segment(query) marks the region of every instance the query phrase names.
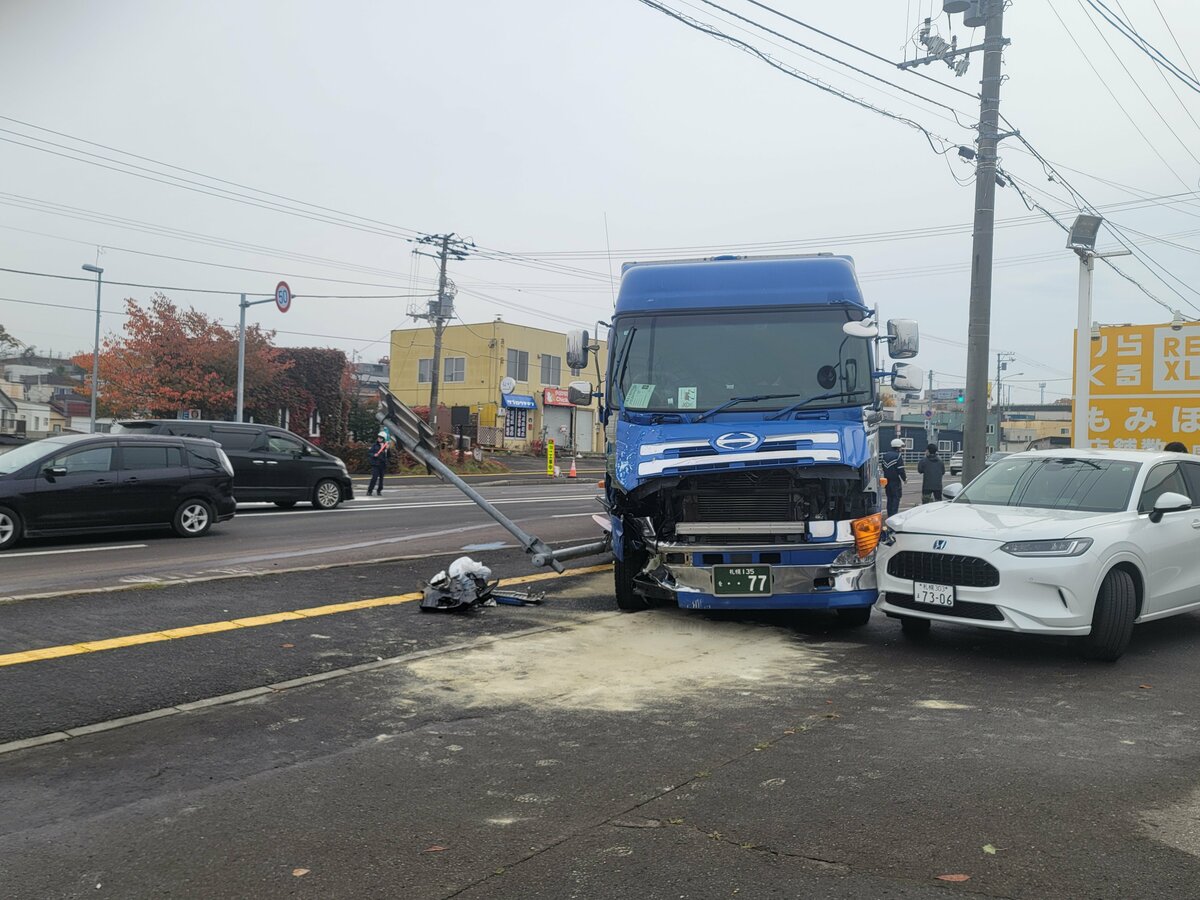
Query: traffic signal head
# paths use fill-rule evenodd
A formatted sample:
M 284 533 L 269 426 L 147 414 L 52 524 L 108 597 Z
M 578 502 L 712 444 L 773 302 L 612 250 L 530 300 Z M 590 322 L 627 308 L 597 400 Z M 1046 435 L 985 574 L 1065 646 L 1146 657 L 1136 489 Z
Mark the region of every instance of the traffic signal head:
M 960 390 L 957 395 L 956 399 L 956 403 L 961 404 L 965 402 L 964 391 Z

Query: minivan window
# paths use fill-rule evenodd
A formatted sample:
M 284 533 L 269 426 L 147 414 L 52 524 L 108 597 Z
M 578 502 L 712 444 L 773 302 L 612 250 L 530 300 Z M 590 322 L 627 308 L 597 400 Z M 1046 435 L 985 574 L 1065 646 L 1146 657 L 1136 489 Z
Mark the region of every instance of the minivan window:
M 48 439 L 20 446 L 0 455 L 0 474 L 9 474 L 17 471 L 47 455 L 62 446 L 62 440 Z
M 127 446 L 122 447 L 122 470 L 177 468 L 182 466 L 182 453 L 178 447 L 170 446 Z
M 206 424 L 199 424 L 188 422 L 183 422 L 174 424 L 163 430 L 167 433 L 179 436 L 190 437 L 195 437 L 208 439 L 211 435 L 212 427 Z
M 190 467 L 204 470 L 223 469 L 218 450 L 215 446 L 196 444 L 187 444 L 187 450 Z
M 225 450 L 243 451 L 250 450 L 259 436 L 258 432 L 248 429 L 243 429 L 212 427 L 211 438 L 219 443 Z
M 267 448 L 269 452 L 278 453 L 292 453 L 299 452 L 303 453 L 305 448 L 298 440 L 278 434 L 269 434 L 267 441 Z
M 68 474 L 103 472 L 111 470 L 113 446 L 101 446 L 66 452 L 56 457 L 47 464 L 51 467 L 63 467 L 67 469 Z

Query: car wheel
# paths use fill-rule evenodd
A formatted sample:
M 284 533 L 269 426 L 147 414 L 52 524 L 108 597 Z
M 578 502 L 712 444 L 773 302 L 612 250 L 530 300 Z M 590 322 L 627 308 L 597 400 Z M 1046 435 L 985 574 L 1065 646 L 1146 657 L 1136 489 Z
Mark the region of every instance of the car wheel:
M 205 500 L 195 498 L 184 502 L 177 509 L 173 518 L 173 528 L 180 537 L 196 537 L 204 535 L 210 530 L 215 518 L 213 507 Z
M 617 605 L 620 610 L 626 612 L 634 612 L 648 609 L 651 605 L 648 600 L 636 592 L 634 585 L 634 578 L 644 567 L 646 559 L 644 553 L 626 545 L 624 552 L 624 560 L 614 560 L 614 586 Z
M 20 516 L 14 511 L 5 507 L 0 507 L 0 550 L 7 550 L 21 539 L 23 527 Z
M 342 495 L 340 486 L 334 480 L 326 479 L 319 482 L 315 487 L 312 500 L 313 506 L 320 509 L 329 510 L 336 508 L 342 502 Z
M 921 639 L 925 638 L 929 635 L 931 628 L 931 620 L 922 618 L 905 616 L 901 618 L 901 626 L 903 635 L 910 639 Z
M 1114 569 L 1107 573 L 1099 589 L 1093 616 L 1091 633 L 1083 639 L 1083 656 L 1088 659 L 1113 662 L 1122 655 L 1131 639 L 1136 610 L 1136 589 L 1132 576 L 1124 570 Z
M 839 624 L 846 627 L 861 627 L 868 623 L 871 613 L 872 608 L 868 606 L 866 607 L 844 608 L 837 608 L 836 613 Z
M 281 501 L 275 501 L 273 504 L 280 508 L 287 509 L 293 508 L 296 505 L 297 501 L 293 500 L 285 500 Z

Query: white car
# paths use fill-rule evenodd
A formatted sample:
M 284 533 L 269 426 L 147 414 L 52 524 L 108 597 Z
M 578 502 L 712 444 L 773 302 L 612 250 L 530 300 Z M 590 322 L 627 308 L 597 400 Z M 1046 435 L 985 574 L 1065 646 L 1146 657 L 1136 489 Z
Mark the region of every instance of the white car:
M 1185 454 L 1139 451 L 1063 450 L 1017 453 L 995 462 L 967 486 L 948 485 L 944 492 L 953 500 L 916 507 L 888 519 L 889 533 L 879 548 L 876 563 L 880 595 L 876 609 L 900 619 L 906 636 L 927 635 L 932 622 L 950 622 L 1029 633 L 1080 636 L 1087 657 L 1115 661 L 1127 648 L 1134 624 L 1200 609 L 1200 459 Z

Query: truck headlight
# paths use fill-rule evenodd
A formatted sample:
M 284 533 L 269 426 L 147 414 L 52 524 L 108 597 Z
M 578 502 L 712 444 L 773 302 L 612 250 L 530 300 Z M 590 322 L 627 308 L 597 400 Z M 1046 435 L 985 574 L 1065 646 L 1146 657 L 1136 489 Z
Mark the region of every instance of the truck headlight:
M 1016 557 L 1076 557 L 1081 555 L 1089 549 L 1093 543 L 1093 539 L 1088 538 L 1028 541 L 1019 541 L 1006 543 L 999 549 Z
M 831 568 L 843 568 L 847 567 L 864 568 L 874 564 L 875 554 L 873 550 L 865 557 L 861 556 L 856 548 L 850 548 L 841 552 L 831 564 Z

